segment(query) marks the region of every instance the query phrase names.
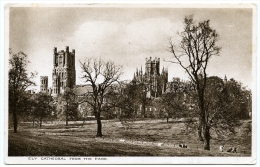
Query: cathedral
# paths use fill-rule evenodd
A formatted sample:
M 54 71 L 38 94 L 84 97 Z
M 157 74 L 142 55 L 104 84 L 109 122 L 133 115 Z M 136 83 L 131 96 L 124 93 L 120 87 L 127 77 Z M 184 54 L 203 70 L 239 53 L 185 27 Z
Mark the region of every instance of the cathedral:
M 52 87 L 48 88 L 48 76 L 40 76 L 40 92 L 47 93 L 53 96 L 53 97 L 57 97 L 64 92 L 66 87 L 72 88 L 76 86 L 76 81 L 75 58 L 75 48 L 70 53 L 68 45 L 64 50 L 57 51 L 57 47 L 54 47 L 53 52 L 53 58 L 52 81 Z M 160 58 L 155 58 L 153 61 L 151 57 L 146 59 L 145 66 L 145 70 L 143 73 L 142 67 L 134 73 L 133 83 L 143 83 L 146 85 L 147 93 L 147 98 L 155 97 L 159 97 L 166 91 L 166 87 L 168 80 L 168 70 L 163 68 L 160 74 Z
M 146 58 L 145 68 L 145 72 L 144 73 L 141 66 L 141 69 L 139 71 L 138 68 L 134 74 L 133 83 L 139 84 L 137 83 L 144 83 L 146 86 L 147 84 L 147 98 L 156 97 L 154 98 L 159 97 L 166 91 L 166 87 L 168 80 L 168 70 L 163 68 L 161 74 L 160 71 L 160 58 L 155 58 L 153 61 L 151 57 L 150 58 Z
M 74 48 L 70 53 L 68 45 L 67 47 L 66 45 L 65 50 L 63 50 L 57 51 L 57 47 L 54 47 L 53 52 L 53 60 L 52 81 L 52 87 L 48 89 L 48 76 L 41 76 L 40 79 L 41 82 L 40 87 L 40 91 L 44 93 L 48 93 L 52 95 L 53 97 L 57 97 L 59 94 L 63 93 L 66 87 L 72 88 L 75 86 L 76 82 L 75 58 L 75 52 Z
M 48 76 L 40 76 L 40 92 L 49 94 L 57 100 L 57 97 L 63 93 L 66 87 L 72 88 L 76 88 L 75 93 L 80 96 L 86 92 L 91 92 L 91 88 L 87 85 L 76 85 L 76 81 L 75 58 L 75 50 L 69 51 L 69 47 L 67 45 L 64 50 L 57 51 L 57 47 L 54 47 L 53 52 L 53 58 L 52 81 L 52 86 L 48 88 Z M 145 85 L 146 95 L 147 98 L 155 98 L 159 97 L 166 92 L 166 86 L 168 82 L 168 70 L 163 67 L 160 73 L 160 58 L 156 58 L 152 60 L 151 56 L 150 58 L 146 58 L 145 65 L 145 71 L 143 71 L 142 67 L 134 73 L 134 77 L 132 81 L 133 83 L 138 84 L 142 83 Z M 155 112 L 159 112 L 157 111 L 155 106 L 147 106 L 146 109 L 148 115 L 152 113 L 156 116 Z M 58 105 L 58 110 L 62 112 L 62 106 Z M 81 105 L 78 107 L 81 108 Z

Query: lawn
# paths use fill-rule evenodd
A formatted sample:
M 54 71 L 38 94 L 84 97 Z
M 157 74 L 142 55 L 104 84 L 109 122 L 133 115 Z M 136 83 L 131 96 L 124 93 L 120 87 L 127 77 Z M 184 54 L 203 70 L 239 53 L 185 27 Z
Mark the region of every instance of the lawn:
M 216 137 L 212 137 L 211 142 L 211 150 L 209 151 L 203 150 L 203 143 L 197 140 L 196 132 L 191 132 L 187 134 L 183 131 L 185 125 L 180 121 L 174 121 L 170 123 L 166 123 L 166 120 L 147 119 L 122 124 L 119 120 L 103 120 L 102 123 L 104 138 L 95 138 L 96 130 L 96 122 L 93 120 L 85 122 L 83 127 L 82 122 L 76 121 L 69 122 L 69 126 L 65 126 L 65 122 L 52 122 L 44 123 L 42 128 L 37 127 L 32 127 L 32 123 L 20 123 L 19 126 L 18 133 L 13 133 L 12 129 L 9 130 L 8 137 L 8 155 L 11 156 L 244 156 L 251 156 L 251 135 L 245 135 L 243 128 L 251 121 L 244 121 L 243 125 L 237 128 L 237 133 L 220 139 Z M 225 144 L 225 148 L 232 147 L 237 147 L 238 153 L 219 152 L 219 146 Z M 187 144 L 189 148 L 180 148 L 178 144 Z

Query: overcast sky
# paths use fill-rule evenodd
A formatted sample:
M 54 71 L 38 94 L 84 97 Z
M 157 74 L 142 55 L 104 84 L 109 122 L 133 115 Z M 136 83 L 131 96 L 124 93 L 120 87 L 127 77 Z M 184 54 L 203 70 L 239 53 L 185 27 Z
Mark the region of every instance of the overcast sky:
M 174 44 L 178 44 L 179 40 L 176 33 L 183 30 L 183 17 L 193 14 L 196 22 L 206 20 L 210 20 L 210 25 L 219 33 L 220 39 L 216 45 L 223 47 L 219 57 L 213 57 L 210 61 L 208 71 L 209 75 L 215 75 L 222 78 L 226 75 L 228 79 L 233 78 L 242 82 L 244 86 L 251 88 L 252 78 L 252 9 L 248 9 L 221 8 L 217 9 L 211 8 L 198 8 L 194 9 L 188 8 L 114 8 L 95 7 L 73 8 L 53 8 L 32 7 L 28 8 L 17 7 L 15 8 L 10 8 L 10 31 L 9 46 L 15 52 L 24 51 L 29 57 L 30 63 L 28 66 L 28 71 L 38 71 L 36 82 L 39 90 L 40 76 L 49 76 L 49 86 L 52 85 L 51 76 L 53 65 L 53 47 L 57 47 L 58 51 L 64 49 L 65 45 L 76 50 L 76 84 L 84 84 L 80 78 L 81 71 L 79 61 L 83 61 L 87 57 L 100 57 L 111 60 L 124 67 L 124 75 L 121 79 L 132 79 L 134 71 L 142 66 L 144 67 L 146 57 L 161 57 L 161 67 L 168 67 L 170 81 L 174 77 L 179 77 L 187 80 L 188 76 L 177 64 L 173 65 L 163 61 L 163 59 L 172 59 L 171 53 L 167 51 L 169 37 L 173 37 Z

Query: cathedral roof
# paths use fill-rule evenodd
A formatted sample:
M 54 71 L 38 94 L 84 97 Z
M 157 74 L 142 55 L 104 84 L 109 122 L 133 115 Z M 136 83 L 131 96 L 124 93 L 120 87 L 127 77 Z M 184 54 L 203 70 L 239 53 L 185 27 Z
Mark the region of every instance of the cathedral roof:
M 75 89 L 74 88 L 74 93 L 79 96 L 82 95 L 86 94 L 87 93 L 92 93 L 93 90 L 92 89 L 91 85 L 77 85 Z

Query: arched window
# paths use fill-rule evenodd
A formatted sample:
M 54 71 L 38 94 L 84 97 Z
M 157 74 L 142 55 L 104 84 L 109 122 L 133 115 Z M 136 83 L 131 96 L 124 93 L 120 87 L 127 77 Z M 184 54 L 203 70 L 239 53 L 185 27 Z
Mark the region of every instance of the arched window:
M 61 66 L 62 62 L 62 56 L 60 56 L 59 59 L 59 63 Z

